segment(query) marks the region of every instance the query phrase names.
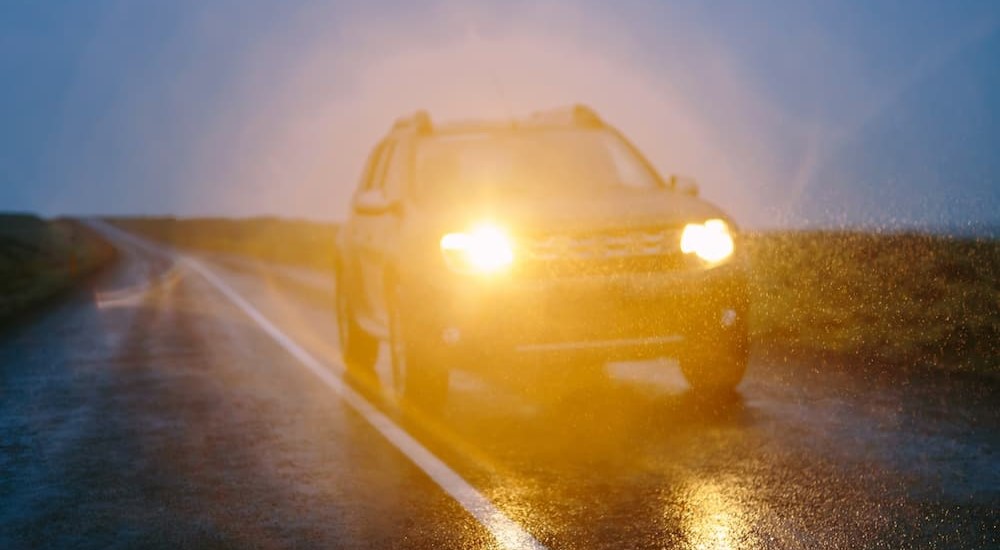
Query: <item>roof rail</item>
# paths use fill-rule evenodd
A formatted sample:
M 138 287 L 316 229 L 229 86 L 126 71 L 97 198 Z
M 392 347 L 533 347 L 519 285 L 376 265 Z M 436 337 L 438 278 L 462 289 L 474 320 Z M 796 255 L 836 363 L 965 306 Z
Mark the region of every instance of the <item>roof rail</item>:
M 590 127 L 603 127 L 605 124 L 598 114 L 589 106 L 582 104 L 575 104 L 571 106 L 536 112 L 531 115 L 528 120 L 535 123 L 574 125 Z
M 408 117 L 399 117 L 394 123 L 392 129 L 395 130 L 411 128 L 417 132 L 423 134 L 430 133 L 433 128 L 429 113 L 422 109 L 417 111 L 412 115 Z

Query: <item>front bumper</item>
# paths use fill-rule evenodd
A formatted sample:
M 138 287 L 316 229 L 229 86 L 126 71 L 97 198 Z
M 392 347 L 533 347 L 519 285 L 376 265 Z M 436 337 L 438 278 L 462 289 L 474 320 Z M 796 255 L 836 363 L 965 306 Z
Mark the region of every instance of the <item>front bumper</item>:
M 415 326 L 421 327 L 422 337 L 439 343 L 442 350 L 466 361 L 518 355 L 588 356 L 609 359 L 628 359 L 675 355 L 698 351 L 745 338 L 748 306 L 746 269 L 733 262 L 710 269 L 670 272 L 550 278 L 546 279 L 451 277 L 415 281 L 406 291 L 407 310 L 416 315 Z

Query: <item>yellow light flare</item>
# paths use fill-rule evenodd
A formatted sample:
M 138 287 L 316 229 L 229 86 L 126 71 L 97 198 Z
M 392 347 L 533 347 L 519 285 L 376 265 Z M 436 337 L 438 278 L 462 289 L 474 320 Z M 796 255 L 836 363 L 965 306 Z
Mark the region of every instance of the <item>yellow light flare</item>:
M 734 243 L 727 224 L 722 219 L 711 219 L 701 224 L 688 224 L 683 231 L 680 244 L 682 252 L 686 254 L 694 253 L 703 260 L 712 263 L 718 263 L 732 255 L 734 248 Z
M 449 233 L 443 236 L 440 242 L 441 249 L 453 268 L 465 271 L 472 271 L 487 274 L 497 272 L 508 267 L 513 263 L 514 255 L 512 241 L 502 229 L 492 224 L 485 223 L 476 226 L 468 232 Z

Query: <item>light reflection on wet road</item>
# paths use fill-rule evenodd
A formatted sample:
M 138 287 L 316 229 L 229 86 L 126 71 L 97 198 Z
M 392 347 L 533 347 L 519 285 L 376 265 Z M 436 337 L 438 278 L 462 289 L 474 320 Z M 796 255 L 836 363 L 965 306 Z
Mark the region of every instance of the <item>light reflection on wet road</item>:
M 84 292 L 0 337 L 0 529 L 0 547 L 133 546 L 490 547 L 497 545 L 487 530 L 196 273 L 127 246 L 122 262 Z M 380 394 L 375 380 L 356 380 L 351 383 L 512 519 L 550 548 L 637 547 L 738 548 L 893 547 L 988 547 L 998 544 L 1000 393 L 996 386 L 968 379 L 888 378 L 827 364 L 756 359 L 737 398 L 714 402 L 691 395 L 670 362 L 613 365 L 614 387 L 594 393 L 527 395 L 499 389 L 470 375 L 455 376 L 452 399 L 440 416 L 400 415 Z M 329 365 L 338 360 L 331 285 L 311 273 L 210 258 L 206 264 L 300 345 Z

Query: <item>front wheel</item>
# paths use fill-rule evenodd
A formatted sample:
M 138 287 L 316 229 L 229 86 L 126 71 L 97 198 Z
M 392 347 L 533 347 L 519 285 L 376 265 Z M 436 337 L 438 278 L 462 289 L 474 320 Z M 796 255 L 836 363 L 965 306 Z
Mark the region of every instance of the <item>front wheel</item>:
M 710 331 L 691 343 L 691 347 L 680 358 L 681 370 L 688 382 L 695 391 L 709 393 L 731 393 L 742 380 L 750 360 L 750 342 L 746 324 L 741 322 L 728 329 Z
M 398 402 L 402 405 L 418 405 L 426 409 L 440 409 L 446 400 L 449 381 L 449 370 L 437 357 L 435 345 L 439 345 L 433 339 L 431 335 L 424 336 L 416 328 L 420 325 L 412 317 L 412 312 L 405 311 L 401 305 L 398 287 L 393 293 L 389 308 L 389 344 L 391 355 L 392 388 Z
M 716 343 L 715 347 L 704 346 L 708 349 L 696 350 L 680 357 L 680 366 L 686 380 L 695 391 L 709 393 L 731 393 L 743 379 L 749 360 L 749 355 L 745 336 L 740 335 L 724 343 Z
M 372 372 L 378 353 L 378 339 L 364 331 L 355 320 L 348 295 L 345 289 L 341 288 L 341 280 L 339 278 L 336 295 L 336 306 L 338 333 L 342 355 L 348 368 L 362 372 Z

